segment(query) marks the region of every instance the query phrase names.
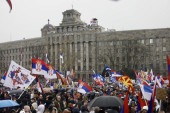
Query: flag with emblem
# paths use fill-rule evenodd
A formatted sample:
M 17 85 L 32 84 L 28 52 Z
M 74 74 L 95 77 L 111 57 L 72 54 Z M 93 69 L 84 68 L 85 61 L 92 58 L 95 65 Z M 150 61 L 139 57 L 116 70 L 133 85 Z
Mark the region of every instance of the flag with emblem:
M 130 88 L 130 91 L 131 89 L 134 93 L 134 90 L 132 82 L 130 78 L 126 75 L 124 76 L 122 76 L 118 78 L 118 81 L 122 82 L 123 84 L 129 88 Z
M 80 80 L 78 80 L 78 86 L 77 91 L 83 94 L 87 93 L 91 91 L 92 91 L 92 89 L 89 85 L 84 82 Z

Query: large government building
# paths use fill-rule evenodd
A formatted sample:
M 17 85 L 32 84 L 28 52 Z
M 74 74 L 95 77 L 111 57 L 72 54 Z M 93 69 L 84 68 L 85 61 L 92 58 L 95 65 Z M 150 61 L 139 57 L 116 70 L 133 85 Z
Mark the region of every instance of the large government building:
M 127 68 L 136 70 L 145 69 L 147 68 L 152 69 L 156 73 L 160 73 L 166 76 L 168 71 L 167 70 L 167 65 L 166 54 L 170 55 L 170 28 L 139 30 L 120 31 L 112 30 L 105 30 L 102 26 L 98 25 L 98 21 L 95 17 L 90 24 L 85 23 L 80 19 L 81 14 L 74 9 L 63 11 L 63 20 L 59 26 L 54 26 L 50 24 L 45 25 L 41 30 L 41 37 L 29 39 L 24 39 L 22 40 L 3 43 L 0 44 L 0 72 L 1 76 L 7 70 L 12 59 L 13 60 L 24 67 L 30 69 L 32 64 L 31 60 L 32 58 L 41 59 L 46 61 L 46 52 L 48 55 L 50 60 L 50 64 L 58 70 L 64 73 L 69 70 L 74 69 L 76 73 L 76 77 L 80 78 L 82 74 L 86 80 L 89 80 L 89 73 L 92 73 L 92 69 L 101 74 L 106 63 L 111 69 L 120 72 L 123 68 Z M 65 63 L 61 63 L 60 56 L 60 51 L 62 51 L 64 62 Z M 20 51 L 22 47 L 22 64 L 20 61 Z

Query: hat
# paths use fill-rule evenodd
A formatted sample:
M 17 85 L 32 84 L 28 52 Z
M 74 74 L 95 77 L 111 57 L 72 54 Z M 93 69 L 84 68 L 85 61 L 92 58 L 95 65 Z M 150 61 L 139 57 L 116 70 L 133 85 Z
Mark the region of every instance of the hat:
M 142 110 L 148 110 L 148 106 L 143 106 Z

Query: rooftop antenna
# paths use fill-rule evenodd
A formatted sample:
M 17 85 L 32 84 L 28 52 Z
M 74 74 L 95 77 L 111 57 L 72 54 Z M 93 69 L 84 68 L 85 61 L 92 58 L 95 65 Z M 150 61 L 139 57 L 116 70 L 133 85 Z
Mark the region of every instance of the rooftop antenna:
M 49 25 L 49 21 L 50 21 L 48 18 L 48 23 Z
M 73 8 L 73 0 L 72 1 L 72 10 Z

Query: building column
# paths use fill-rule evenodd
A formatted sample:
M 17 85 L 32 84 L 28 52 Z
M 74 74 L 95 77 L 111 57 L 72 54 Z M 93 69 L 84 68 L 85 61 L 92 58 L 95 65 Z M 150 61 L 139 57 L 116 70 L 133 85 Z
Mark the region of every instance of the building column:
M 53 59 L 52 59 L 52 56 L 53 56 L 53 42 L 52 42 L 52 37 L 50 38 L 50 45 L 51 47 L 50 48 L 51 48 L 51 51 L 50 51 L 50 59 L 49 60 L 50 60 L 49 64 L 51 64 L 52 65 Z M 48 53 L 47 53 L 48 54 Z M 48 63 L 48 62 L 47 63 Z
M 75 42 L 75 71 L 79 70 L 78 69 L 78 64 L 77 66 L 78 61 L 77 56 L 77 42 Z
M 84 58 L 83 53 L 83 43 L 81 41 L 80 46 L 80 60 L 81 72 L 83 71 L 83 56 Z
M 86 43 L 86 82 L 89 81 L 89 75 L 88 77 L 89 72 L 88 74 L 89 70 L 89 46 L 87 41 Z
M 70 67 L 70 71 L 73 67 L 72 63 L 73 65 L 72 61 L 73 62 L 72 49 L 72 43 L 70 43 L 70 49 L 69 54 L 70 52 L 69 56 L 70 55 L 69 57 L 70 61 L 69 63 Z
M 57 60 L 58 60 L 57 56 L 58 52 L 59 52 L 57 47 L 57 43 L 55 43 L 55 59 L 54 57 L 55 62 L 55 66 L 54 66 L 56 70 L 57 68 Z

